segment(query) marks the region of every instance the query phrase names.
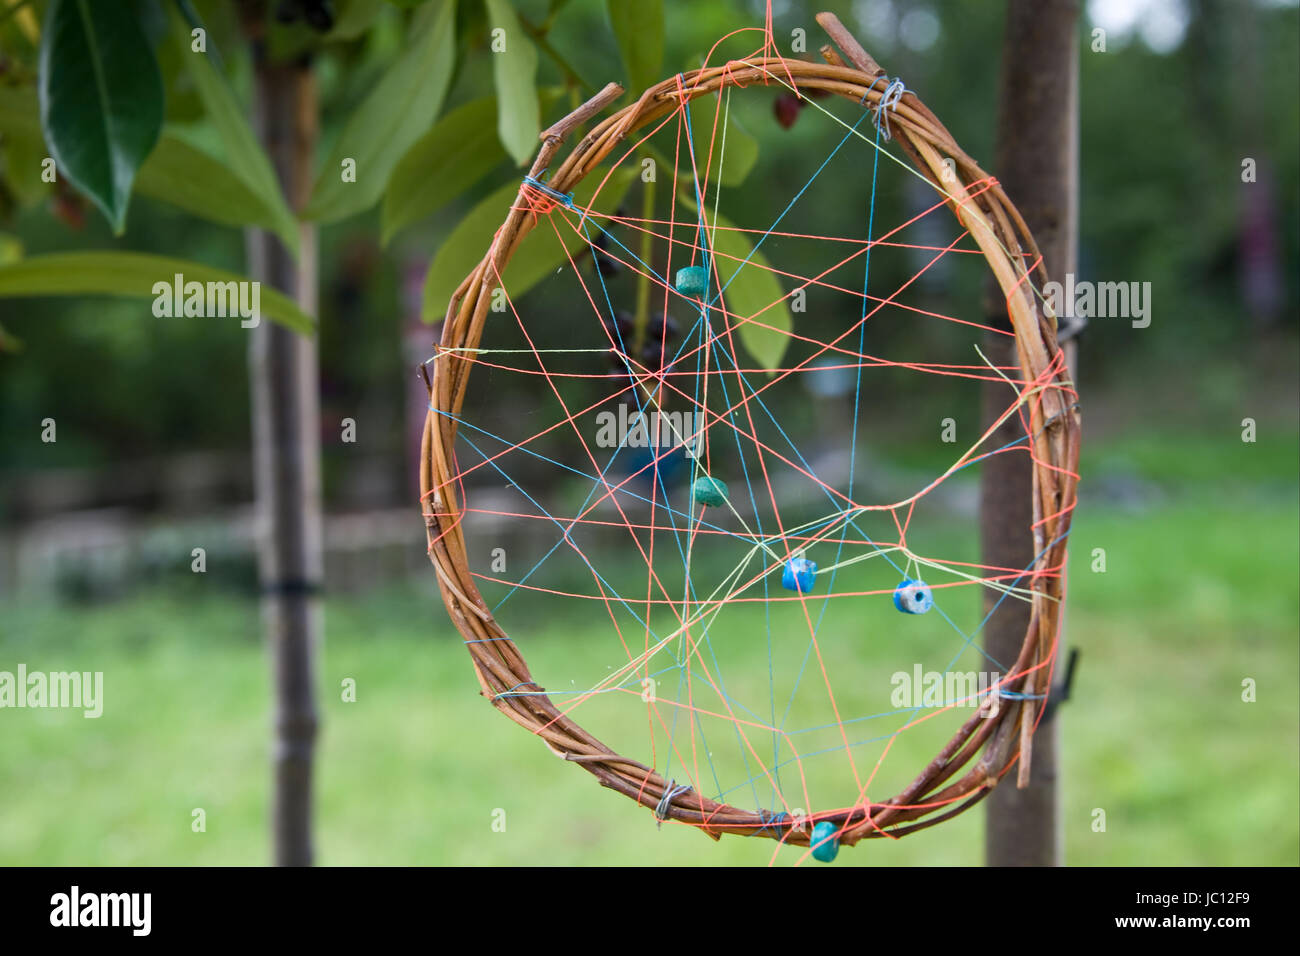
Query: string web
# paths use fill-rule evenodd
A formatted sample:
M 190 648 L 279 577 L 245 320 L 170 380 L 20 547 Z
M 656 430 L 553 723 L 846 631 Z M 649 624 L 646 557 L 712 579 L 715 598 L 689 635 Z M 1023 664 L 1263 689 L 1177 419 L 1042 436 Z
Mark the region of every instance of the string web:
M 1029 408 L 1061 368 L 1054 362 L 1038 381 L 1024 381 L 1019 366 L 993 366 L 977 348 L 983 334 L 1013 335 L 965 314 L 939 312 L 921 291 L 942 264 L 965 258 L 982 268 L 985 260 L 970 234 L 942 207 L 951 198 L 889 149 L 887 109 L 805 100 L 806 119 L 832 124 L 841 138 L 808 176 L 782 171 L 796 183 L 775 220 L 754 228 L 748 189 L 724 185 L 733 85 L 694 101 L 680 76 L 677 108 L 616 148 L 612 163 L 587 175 L 595 190 L 584 200 L 528 178 L 519 199 L 536 225 L 523 242 L 564 249 L 563 265 L 518 299 L 511 294 L 512 270 L 488 278 L 501 289 L 480 347 L 437 351 L 475 370 L 458 422 L 454 483 L 476 580 L 494 615 L 528 654 L 539 684 L 504 690 L 503 695 L 543 694 L 620 753 L 645 762 L 684 793 L 809 820 L 895 793 L 951 734 L 951 710 L 964 720 L 987 695 L 1014 697 L 1014 661 L 995 660 L 980 646 L 981 629 L 1002 602 L 1031 600 L 1034 580 L 1061 574 L 1061 567 L 980 565 L 954 511 L 954 477 L 994 455 L 1032 454 Z M 869 429 L 883 419 L 934 434 L 932 419 L 908 421 L 906 398 L 883 408 L 867 400 L 872 375 L 888 386 L 918 375 L 1002 384 L 1008 400 L 998 419 L 938 472 L 891 472 L 870 458 Z M 836 202 L 832 176 L 869 177 L 871 201 L 851 235 L 821 234 L 819 209 Z M 930 198 L 916 214 L 887 227 L 876 219 L 878 191 L 910 189 L 909 174 L 927 186 Z M 830 338 L 812 336 L 796 311 L 789 330 L 775 316 L 799 293 L 819 313 L 844 317 Z M 579 659 L 550 650 L 538 629 L 579 623 L 592 640 Z M 894 603 L 904 580 L 929 589 L 929 612 L 903 615 Z M 490 571 L 494 534 L 507 527 L 520 536 L 506 571 Z M 749 346 L 767 336 L 788 340 L 775 368 L 765 367 Z M 695 295 L 678 291 L 677 274 L 687 267 L 703 268 L 708 290 Z M 798 558 L 816 563 L 810 586 L 782 583 Z M 1019 419 L 1023 437 L 992 448 L 992 434 L 1007 419 Z M 828 381 L 848 393 L 849 410 L 815 398 Z M 818 440 L 826 407 L 844 419 L 829 444 Z M 720 502 L 702 504 L 697 489 L 711 478 L 726 484 Z M 770 85 L 795 91 L 793 76 L 767 71 Z M 646 156 L 656 158 L 656 186 L 640 177 Z M 924 323 L 945 323 L 943 336 L 912 335 Z M 886 288 L 879 277 L 904 268 L 905 281 Z M 993 182 L 966 184 L 972 200 Z M 782 264 L 818 262 L 804 275 Z M 501 414 L 501 394 L 519 396 Z M 768 281 L 736 282 L 759 271 Z M 903 683 L 913 699 L 897 704 Z

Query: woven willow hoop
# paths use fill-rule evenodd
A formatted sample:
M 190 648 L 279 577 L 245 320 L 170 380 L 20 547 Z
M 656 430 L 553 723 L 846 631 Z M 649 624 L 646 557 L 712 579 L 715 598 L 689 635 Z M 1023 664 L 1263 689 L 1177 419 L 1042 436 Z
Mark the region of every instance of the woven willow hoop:
M 683 100 L 781 77 L 803 90 L 823 90 L 876 109 L 885 101 L 892 136 L 919 171 L 941 191 L 958 222 L 972 234 L 1005 295 L 1023 380 L 1038 386 L 1034 396 L 1023 404 L 1034 465 L 1033 544 L 1038 560 L 1026 576 L 1033 594 L 1029 627 L 1004 695 L 991 693 L 911 783 L 890 800 L 810 816 L 836 824 L 841 843 L 851 845 L 864 838 L 900 835 L 939 823 L 980 801 L 1019 757 L 1021 784 L 1027 780 L 1032 735 L 1050 684 L 1050 664 L 1059 627 L 1066 542 L 1077 485 L 1078 421 L 1069 374 L 1057 343 L 1055 318 L 1036 309 L 1033 286 L 1049 279 L 1032 236 L 1005 192 L 963 151 L 933 113 L 910 90 L 899 97 L 882 70 L 832 14 L 817 17 L 841 51 L 822 47 L 825 64 L 769 56 L 735 61 L 668 79 L 645 91 L 638 100 L 597 123 L 549 177 L 551 190 L 569 192 L 631 133 L 684 106 Z M 423 436 L 420 482 L 430 555 L 448 613 L 464 638 L 484 695 L 503 713 L 538 736 L 557 754 L 582 766 L 607 787 L 627 795 L 659 816 L 695 826 L 716 840 L 724 833 L 760 835 L 807 847 L 810 829 L 791 817 L 722 804 L 663 779 L 652 769 L 614 752 L 555 707 L 533 679 L 519 649 L 495 621 L 471 576 L 457 492 L 454 444 L 472 362 L 454 361 L 451 350 L 475 349 L 480 342 L 496 281 L 535 223 L 525 185 L 481 262 L 458 286 L 449 302 L 429 385 L 429 410 Z M 614 84 L 541 135 L 542 145 L 528 176 L 541 178 L 569 132 L 600 114 L 623 90 Z M 977 182 L 981 187 L 973 198 L 966 190 Z

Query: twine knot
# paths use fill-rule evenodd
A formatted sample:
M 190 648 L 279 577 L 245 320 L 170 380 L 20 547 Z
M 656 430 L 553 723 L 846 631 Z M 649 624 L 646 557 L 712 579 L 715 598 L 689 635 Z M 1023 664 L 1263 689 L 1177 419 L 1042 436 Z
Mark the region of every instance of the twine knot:
M 550 187 L 540 180 L 527 174 L 523 179 L 523 188 L 522 195 L 526 197 L 528 204 L 527 210 L 533 215 L 535 220 L 538 216 L 547 215 L 559 204 L 567 208 L 572 208 L 574 203 L 574 197 L 572 193 L 562 193 Z
M 890 79 L 886 74 L 882 73 L 875 77 L 860 101 L 862 105 L 866 105 L 867 96 L 875 87 L 880 80 L 886 80 L 887 84 L 874 107 L 874 115 L 873 122 L 880 135 L 887 141 L 892 139 L 888 118 L 888 110 L 896 110 L 898 105 L 907 89 L 901 78 Z
M 679 785 L 673 780 L 666 789 L 654 810 L 654 814 L 658 821 L 657 827 L 661 828 L 661 824 L 667 817 L 672 801 L 681 794 L 691 789 L 689 785 Z

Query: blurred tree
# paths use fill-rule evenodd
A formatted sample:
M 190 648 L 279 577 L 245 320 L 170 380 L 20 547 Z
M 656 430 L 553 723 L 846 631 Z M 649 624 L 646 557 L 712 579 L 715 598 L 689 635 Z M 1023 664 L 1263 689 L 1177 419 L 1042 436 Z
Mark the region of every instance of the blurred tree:
M 1076 269 L 1078 202 L 1078 0 L 1009 0 L 1002 60 L 996 172 L 1034 235 L 1049 275 L 1057 282 Z M 986 864 L 992 866 L 1060 866 L 1063 861 L 1058 779 L 1059 721 L 1049 720 L 1028 701 L 1002 703 L 1023 708 L 1021 719 L 1036 727 L 1031 751 L 1022 751 L 1017 784 L 998 787 L 989 796 L 985 844 Z M 981 466 L 981 561 L 992 568 L 1030 568 L 1038 558 L 1033 541 L 1035 487 L 1032 462 L 1028 455 L 994 455 Z M 1016 661 L 1032 620 L 1025 602 L 997 601 L 985 594 L 984 642 L 992 661 Z M 1015 341 L 989 331 L 983 344 L 991 363 L 1014 366 L 1018 363 Z M 1005 386 L 984 383 L 982 428 L 992 428 L 1006 403 Z M 992 286 L 985 306 L 989 327 L 1011 331 L 1004 294 Z M 989 446 L 998 448 L 1024 439 L 1024 423 L 1014 416 L 992 433 Z M 1063 346 L 1073 369 L 1073 342 Z M 1045 648 L 1031 666 L 1046 658 Z
M 318 358 L 314 339 L 266 324 L 253 330 L 249 348 L 252 391 L 255 489 L 260 532 L 259 557 L 265 624 L 272 657 L 275 694 L 274 802 L 272 813 L 274 860 L 279 865 L 309 865 L 315 860 L 311 833 L 313 754 L 319 723 L 316 701 L 316 661 L 321 635 L 320 587 L 323 577 Z M 312 54 L 304 52 L 286 61 L 273 61 L 267 48 L 266 25 L 255 4 L 244 4 L 245 25 L 253 53 L 253 128 L 269 156 L 280 185 L 297 212 L 307 208 L 320 119 Z M 289 245 L 267 230 L 249 228 L 247 241 L 250 272 L 260 280 L 292 296 L 308 314 L 317 314 L 317 225 L 305 221 L 297 226 L 297 261 Z M 276 17 L 282 23 L 293 23 L 299 15 L 318 32 L 332 28 L 332 16 L 322 3 L 303 0 L 300 7 L 282 2 Z

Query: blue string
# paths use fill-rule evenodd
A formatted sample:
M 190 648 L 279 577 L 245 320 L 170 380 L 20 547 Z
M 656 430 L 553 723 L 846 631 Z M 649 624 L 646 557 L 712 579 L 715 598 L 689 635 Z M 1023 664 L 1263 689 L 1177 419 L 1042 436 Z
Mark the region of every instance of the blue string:
M 573 193 L 563 193 L 559 192 L 537 179 L 529 175 L 523 176 L 523 183 L 540 191 L 554 199 L 562 205 L 569 208 L 573 208 L 574 198 Z
M 755 836 L 761 835 L 770 829 L 779 836 L 783 833 L 780 825 L 789 815 L 784 811 L 775 812 L 759 808 L 756 812 L 762 825 L 754 830 L 750 835 Z

